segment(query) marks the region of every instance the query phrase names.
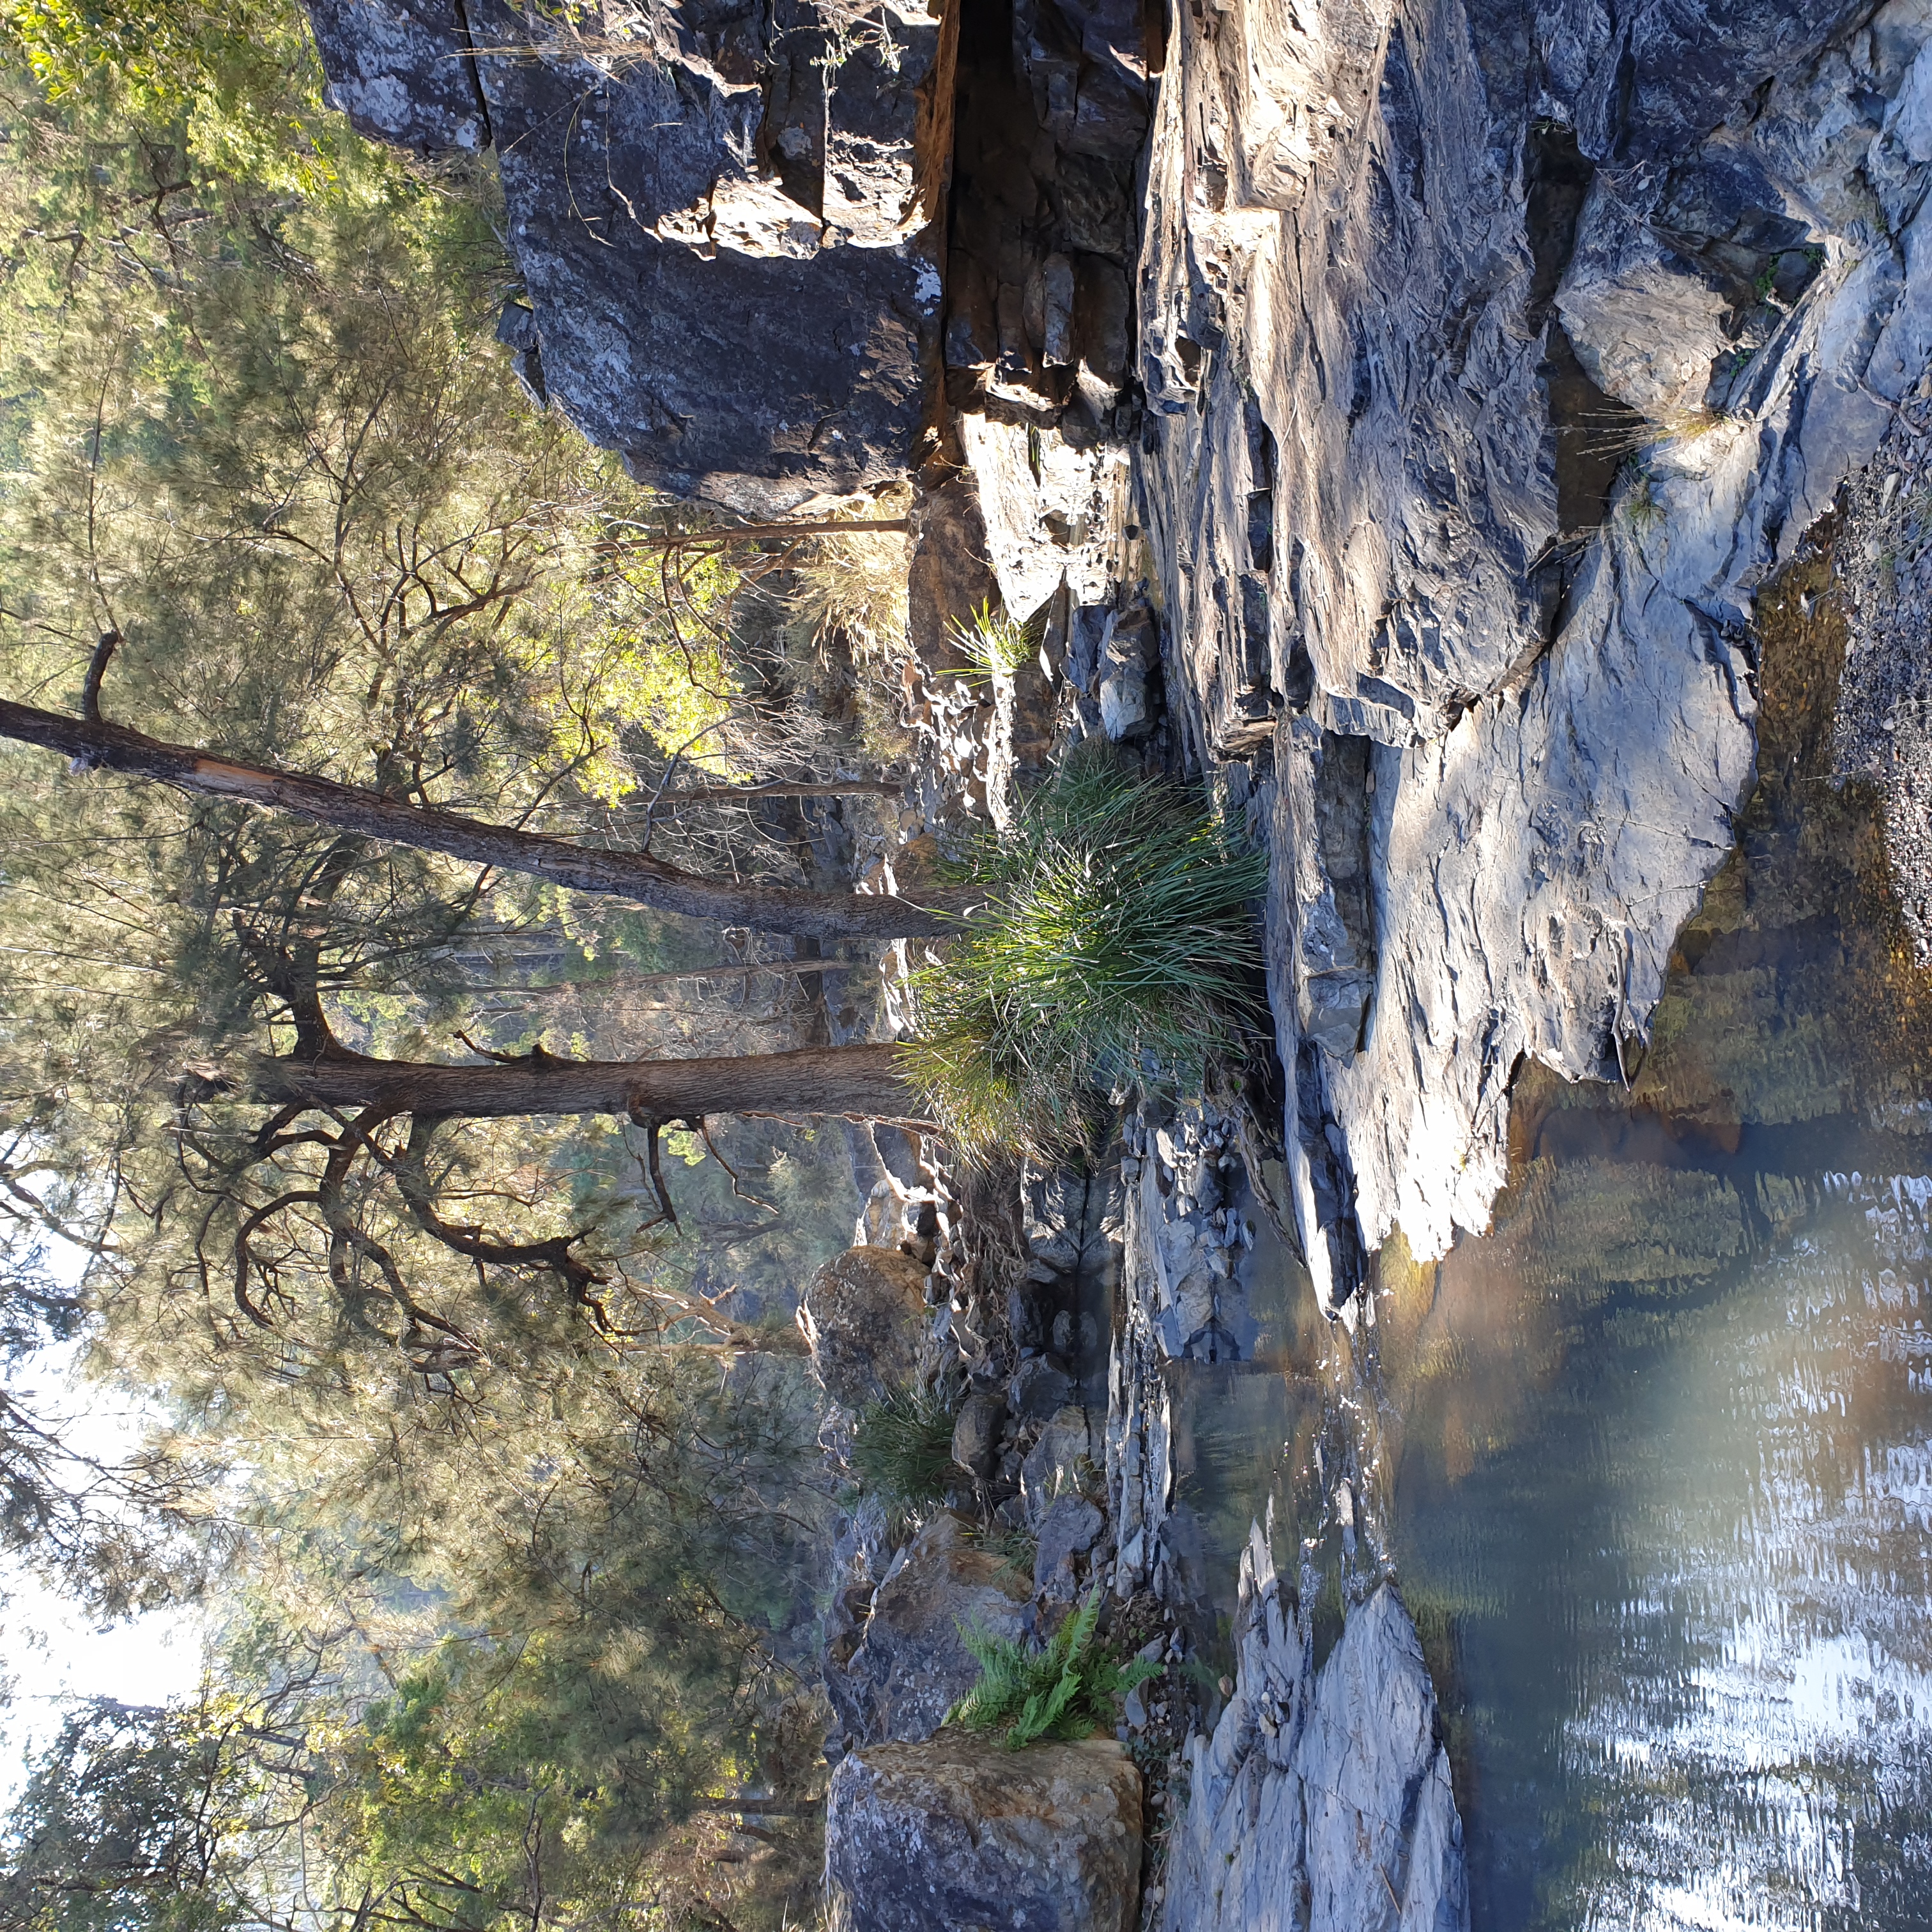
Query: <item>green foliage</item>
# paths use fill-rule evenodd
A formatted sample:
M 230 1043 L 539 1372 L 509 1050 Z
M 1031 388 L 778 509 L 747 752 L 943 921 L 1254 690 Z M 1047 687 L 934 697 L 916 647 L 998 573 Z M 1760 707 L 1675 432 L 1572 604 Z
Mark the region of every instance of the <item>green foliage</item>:
M 1084 746 L 1022 806 L 1011 832 L 980 839 L 967 854 L 964 875 L 988 886 L 988 903 L 943 962 L 914 976 L 918 1032 L 902 1050 L 908 1072 L 958 1144 L 970 1152 L 1015 1142 L 1048 1150 L 1083 1137 L 1095 1095 L 1132 1081 L 1175 1084 L 1198 1081 L 1210 1056 L 1235 1050 L 1259 955 L 1250 901 L 1265 887 L 1265 858 L 1233 849 L 1217 819 L 1180 787 L 1126 772 L 1104 747 Z
M 224 1846 L 230 1792 L 220 1742 L 192 1713 L 128 1706 L 94 1698 L 71 1711 L 54 1742 L 34 1766 L 0 1834 L 0 1924 L 16 1932 L 218 1932 L 241 1918 L 210 1880 Z
M 0 1922 L 16 1932 L 209 1932 L 229 1924 L 355 1917 L 486 1931 L 514 1924 L 671 1928 L 680 1886 L 666 1870 L 668 1835 L 758 1790 L 780 1811 L 808 1810 L 813 1789 L 804 1754 L 772 1748 L 815 1604 L 818 1500 L 802 1479 L 816 1411 L 800 1364 L 741 1364 L 727 1378 L 688 1354 L 553 1350 L 482 1389 L 466 1410 L 397 1402 L 391 1391 L 298 1383 L 286 1396 L 232 1373 L 221 1392 L 223 1439 L 247 1445 L 255 1466 L 224 1500 L 243 1523 L 242 1562 L 215 1600 L 217 1688 L 176 1711 L 90 1706 L 74 1714 L 0 1833 Z
M 934 1393 L 916 1389 L 892 1391 L 884 1398 L 866 1405 L 857 1418 L 852 1460 L 862 1490 L 892 1508 L 912 1510 L 940 1499 L 959 1473 L 951 1457 L 955 1413 L 952 1406 Z
M 1082 1738 L 1112 1718 L 1113 1700 L 1161 1673 L 1160 1664 L 1137 1658 L 1124 1666 L 1094 1643 L 1102 1598 L 1096 1587 L 1044 1646 L 1034 1650 L 1022 1642 L 1000 1639 L 982 1630 L 962 1630 L 962 1641 L 981 1667 L 981 1679 L 948 1713 L 946 1721 L 981 1732 L 1006 1726 L 1006 1743 L 1014 1750 L 1044 1738 Z
M 816 1413 L 800 1364 L 682 1345 L 713 1307 L 638 1234 L 635 1148 L 614 1122 L 272 1124 L 226 1072 L 322 1016 L 353 1051 L 447 1058 L 455 1024 L 490 1044 L 650 1047 L 619 998 L 566 986 L 550 1012 L 478 1012 L 478 982 L 542 978 L 602 954 L 668 966 L 717 949 L 647 921 L 434 859 L 8 751 L 0 755 L 1 1358 L 68 1338 L 160 1403 L 166 1426 L 127 1469 L 100 1468 L 0 1394 L 0 1538 L 111 1614 L 183 1586 L 212 1564 L 220 1688 L 182 1712 L 88 1709 L 63 1736 L 8 1824 L 0 1922 L 57 1932 L 352 1920 L 443 1927 L 682 1924 L 662 1870 L 666 1834 L 762 1783 L 768 1713 L 804 1666 L 826 1504 L 805 1479 Z M 96 638 L 121 638 L 102 698 L 107 716 L 149 731 L 570 835 L 637 838 L 621 802 L 737 705 L 734 668 L 667 612 L 656 562 L 661 508 L 560 419 L 530 408 L 488 334 L 508 284 L 487 164 L 434 169 L 362 142 L 327 111 L 301 9 L 248 2 L 223 14 L 0 0 L 0 687 L 45 706 L 75 707 Z M 763 1174 L 717 1133 L 728 1158 L 807 1222 L 792 1281 L 824 1224 L 851 1219 L 802 1160 Z M 564 1216 L 598 1251 L 598 1330 L 533 1253 Z M 680 611 L 712 622 L 737 584 L 714 560 L 688 572 Z M 58 1285 L 34 1246 L 43 1232 L 83 1250 L 85 1280 Z M 707 1157 L 689 1191 L 718 1214 L 746 1213 Z
M 306 192 L 206 167 L 110 58 L 54 100 L 23 92 L 1 116 L 12 150 L 0 178 L 0 687 L 47 704 L 75 706 L 96 638 L 121 638 L 102 697 L 107 716 L 154 733 L 566 832 L 611 828 L 610 802 L 663 766 L 653 734 L 684 742 L 730 709 L 718 651 L 682 645 L 649 559 L 658 507 L 557 416 L 534 413 L 485 332 L 508 273 L 482 206 L 442 177 L 400 177 L 378 193 Z M 422 1248 L 418 1216 L 366 1174 L 320 1190 L 327 1158 L 310 1136 L 277 1148 L 257 1178 L 231 1164 L 261 1121 L 216 1076 L 226 1055 L 290 1048 L 292 992 L 322 1008 L 361 1051 L 445 1054 L 493 955 L 572 924 L 566 896 L 268 815 L 65 772 L 44 754 L 8 748 L 0 800 L 0 897 L 10 945 L 0 959 L 0 1059 L 13 1178 L 50 1203 L 50 1226 L 95 1253 L 93 1294 L 117 1311 L 105 1343 L 127 1371 L 166 1381 L 219 1354 L 276 1376 L 387 1378 L 412 1348 L 442 1391 L 554 1339 L 540 1276 L 479 1270 Z M 541 1240 L 546 1174 L 584 1224 L 620 1215 L 630 1153 L 620 1136 L 558 1123 L 418 1144 L 423 1182 L 460 1200 L 458 1226 L 496 1217 Z M 268 1347 L 232 1328 L 230 1281 L 238 1253 L 278 1280 Z M 308 45 L 299 8 L 232 15 L 237 30 Z M 731 593 L 730 573 L 711 563 L 686 586 L 700 616 Z M 248 1216 L 284 1192 L 291 1208 L 240 1244 Z M 186 1064 L 203 1069 L 205 1111 L 181 1111 Z M 406 1275 L 424 1292 L 406 1313 L 389 1291 Z M 86 91 L 98 81 L 130 117 L 122 125 Z M 179 21 L 156 21 L 156 58 Z
M 82 136 L 110 142 L 134 134 L 177 147 L 188 172 L 182 188 L 241 184 L 278 195 L 335 199 L 364 205 L 413 203 L 433 219 L 425 192 L 437 173 L 394 151 L 362 140 L 321 99 L 325 76 L 302 8 L 284 0 L 248 0 L 219 8 L 188 0 L 129 5 L 119 0 L 0 0 L 0 58 L 24 70 L 40 98 L 58 108 L 67 127 Z
M 967 620 L 953 619 L 950 633 L 976 672 L 988 679 L 1012 676 L 1036 646 L 1027 628 L 1003 610 L 994 613 L 987 599 Z

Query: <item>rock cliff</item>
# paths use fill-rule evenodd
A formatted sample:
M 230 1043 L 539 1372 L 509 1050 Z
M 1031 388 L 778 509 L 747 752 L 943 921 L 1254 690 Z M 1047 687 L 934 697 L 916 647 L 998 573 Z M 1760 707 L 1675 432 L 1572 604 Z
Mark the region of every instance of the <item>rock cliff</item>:
M 1932 227 L 1926 226 L 1928 7 L 1756 0 L 1690 9 L 1655 3 L 1235 0 L 1180 10 L 1156 112 L 1138 298 L 1148 420 L 1137 482 L 1179 707 L 1196 759 L 1249 764 L 1270 826 L 1270 958 L 1298 1219 L 1324 1305 L 1345 1306 L 1368 1252 L 1398 1222 L 1420 1253 L 1484 1223 L 1503 1172 L 1508 1088 L 1526 1054 L 1571 1076 L 1617 1076 L 1658 994 L 1671 939 L 1724 855 L 1754 766 L 1753 595 L 1870 453 L 1927 362 Z
M 544 392 L 595 442 L 618 450 L 640 479 L 748 510 L 768 511 L 904 474 L 931 414 L 938 351 L 946 184 L 951 156 L 958 0 L 932 14 L 917 0 L 868 10 L 728 0 L 556 10 L 490 0 L 316 0 L 310 10 L 334 100 L 365 134 L 428 152 L 494 148 L 502 182 L 510 243 L 529 294 L 530 340 Z
M 1087 442 L 1110 433 L 1132 373 L 1132 262 L 1138 234 L 1132 172 L 1148 128 L 1147 22 L 1139 0 L 1023 0 L 1010 10 L 948 0 L 614 1 L 560 11 L 501 0 L 314 0 L 310 9 L 334 101 L 364 134 L 430 154 L 494 149 L 528 305 L 506 322 L 530 384 L 645 480 L 747 512 L 780 512 L 819 494 L 882 483 L 955 446 L 946 401 L 1036 433 L 1066 421 Z

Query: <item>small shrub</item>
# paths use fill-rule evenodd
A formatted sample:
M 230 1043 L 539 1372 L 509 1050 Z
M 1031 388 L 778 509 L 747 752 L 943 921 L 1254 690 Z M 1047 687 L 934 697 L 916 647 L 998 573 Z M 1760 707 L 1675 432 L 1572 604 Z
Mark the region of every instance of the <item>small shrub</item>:
M 978 1532 L 974 1539 L 980 1548 L 1004 1566 L 1030 1581 L 1034 1574 L 1037 1555 L 1037 1538 L 1024 1529 L 1010 1527 L 995 1520 Z
M 855 664 L 895 668 L 905 654 L 910 539 L 897 530 L 867 531 L 864 518 L 898 513 L 903 507 L 896 493 L 888 497 L 842 500 L 832 510 L 853 516 L 850 527 L 811 538 L 793 570 L 796 590 L 791 602 L 796 620 L 820 646 L 835 628 L 844 633 Z
M 1057 776 L 1022 803 L 1011 831 L 976 841 L 956 871 L 988 888 L 988 905 L 974 915 L 944 961 L 913 976 L 916 1035 L 903 1048 L 904 1068 L 962 1153 L 971 1159 L 1003 1145 L 1047 1154 L 1084 1138 L 1096 1096 L 1133 1080 L 1164 1085 L 1197 1083 L 1213 1056 L 1236 1050 L 1260 953 L 1250 902 L 1266 886 L 1265 857 L 1232 849 L 1218 820 L 1194 793 L 1125 771 L 1106 746 L 1081 746 Z
M 896 1510 L 915 1510 L 940 1500 L 958 1473 L 951 1459 L 955 1416 L 952 1407 L 940 1397 L 922 1390 L 897 1390 L 864 1408 L 857 1419 L 852 1462 L 862 1490 Z
M 1036 1650 L 979 1630 L 962 1630 L 962 1640 L 982 1670 L 980 1683 L 948 1712 L 946 1721 L 980 1732 L 1006 1726 L 1006 1743 L 1014 1750 L 1046 1737 L 1083 1737 L 1112 1718 L 1113 1700 L 1162 1672 L 1160 1664 L 1138 1658 L 1122 1666 L 1112 1655 L 1094 1646 L 1102 1594 L 1096 1587 L 1045 1647 Z
M 1623 511 L 1631 528 L 1640 533 L 1648 533 L 1663 522 L 1664 511 L 1658 496 L 1654 475 L 1646 466 L 1636 466 L 1630 486 L 1622 500 Z

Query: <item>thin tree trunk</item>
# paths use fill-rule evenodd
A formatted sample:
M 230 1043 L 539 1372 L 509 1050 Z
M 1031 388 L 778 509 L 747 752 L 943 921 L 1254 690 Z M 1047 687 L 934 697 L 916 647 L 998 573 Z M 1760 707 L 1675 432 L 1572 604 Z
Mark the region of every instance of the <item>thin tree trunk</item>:
M 645 854 L 595 850 L 544 835 L 478 822 L 439 808 L 412 806 L 368 790 L 265 766 L 254 766 L 145 736 L 125 726 L 56 714 L 0 699 L 0 735 L 62 753 L 83 766 L 99 766 L 167 784 L 185 792 L 236 800 L 289 812 L 347 832 L 442 854 L 463 862 L 539 876 L 574 890 L 625 898 L 641 905 L 733 926 L 829 939 L 880 940 L 953 934 L 976 896 L 957 889 L 922 892 L 918 899 L 748 884 L 691 873 Z
M 724 541 L 779 541 L 814 536 L 857 533 L 910 533 L 913 526 L 910 517 L 872 520 L 830 519 L 705 528 L 664 535 L 631 547 L 651 550 L 670 549 L 700 543 Z
M 871 970 L 871 962 L 834 957 L 829 958 L 802 958 L 731 962 L 709 966 L 635 974 L 618 974 L 606 979 L 532 984 L 528 982 L 482 982 L 464 986 L 464 994 L 478 995 L 512 993 L 531 998 L 574 992 L 586 994 L 620 994 L 690 981 L 751 978 L 766 973 L 782 977 L 810 976 L 838 970 Z
M 758 1055 L 602 1063 L 562 1060 L 539 1049 L 527 1056 L 480 1065 L 407 1063 L 374 1059 L 337 1050 L 314 1058 L 260 1058 L 254 1062 L 246 1082 L 254 1098 L 273 1106 L 297 1105 L 455 1118 L 495 1118 L 538 1115 L 610 1114 L 661 1123 L 721 1114 L 834 1115 L 924 1125 L 920 1098 L 898 1072 L 898 1048 L 889 1043 L 815 1048 Z

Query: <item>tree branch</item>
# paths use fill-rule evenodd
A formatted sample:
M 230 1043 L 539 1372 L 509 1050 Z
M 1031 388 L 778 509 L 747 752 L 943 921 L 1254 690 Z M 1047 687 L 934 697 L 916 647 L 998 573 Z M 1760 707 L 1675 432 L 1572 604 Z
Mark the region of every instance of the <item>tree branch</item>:
M 647 854 L 587 848 L 542 834 L 476 821 L 441 808 L 410 804 L 381 793 L 270 767 L 251 766 L 146 736 L 124 726 L 62 716 L 0 699 L 0 735 L 66 754 L 79 769 L 104 768 L 167 784 L 184 791 L 281 810 L 350 832 L 443 854 L 460 861 L 542 877 L 572 889 L 730 925 L 826 938 L 880 939 L 953 935 L 985 894 L 957 888 L 922 892 L 916 900 L 887 896 L 814 891 L 749 884 L 692 874 Z

